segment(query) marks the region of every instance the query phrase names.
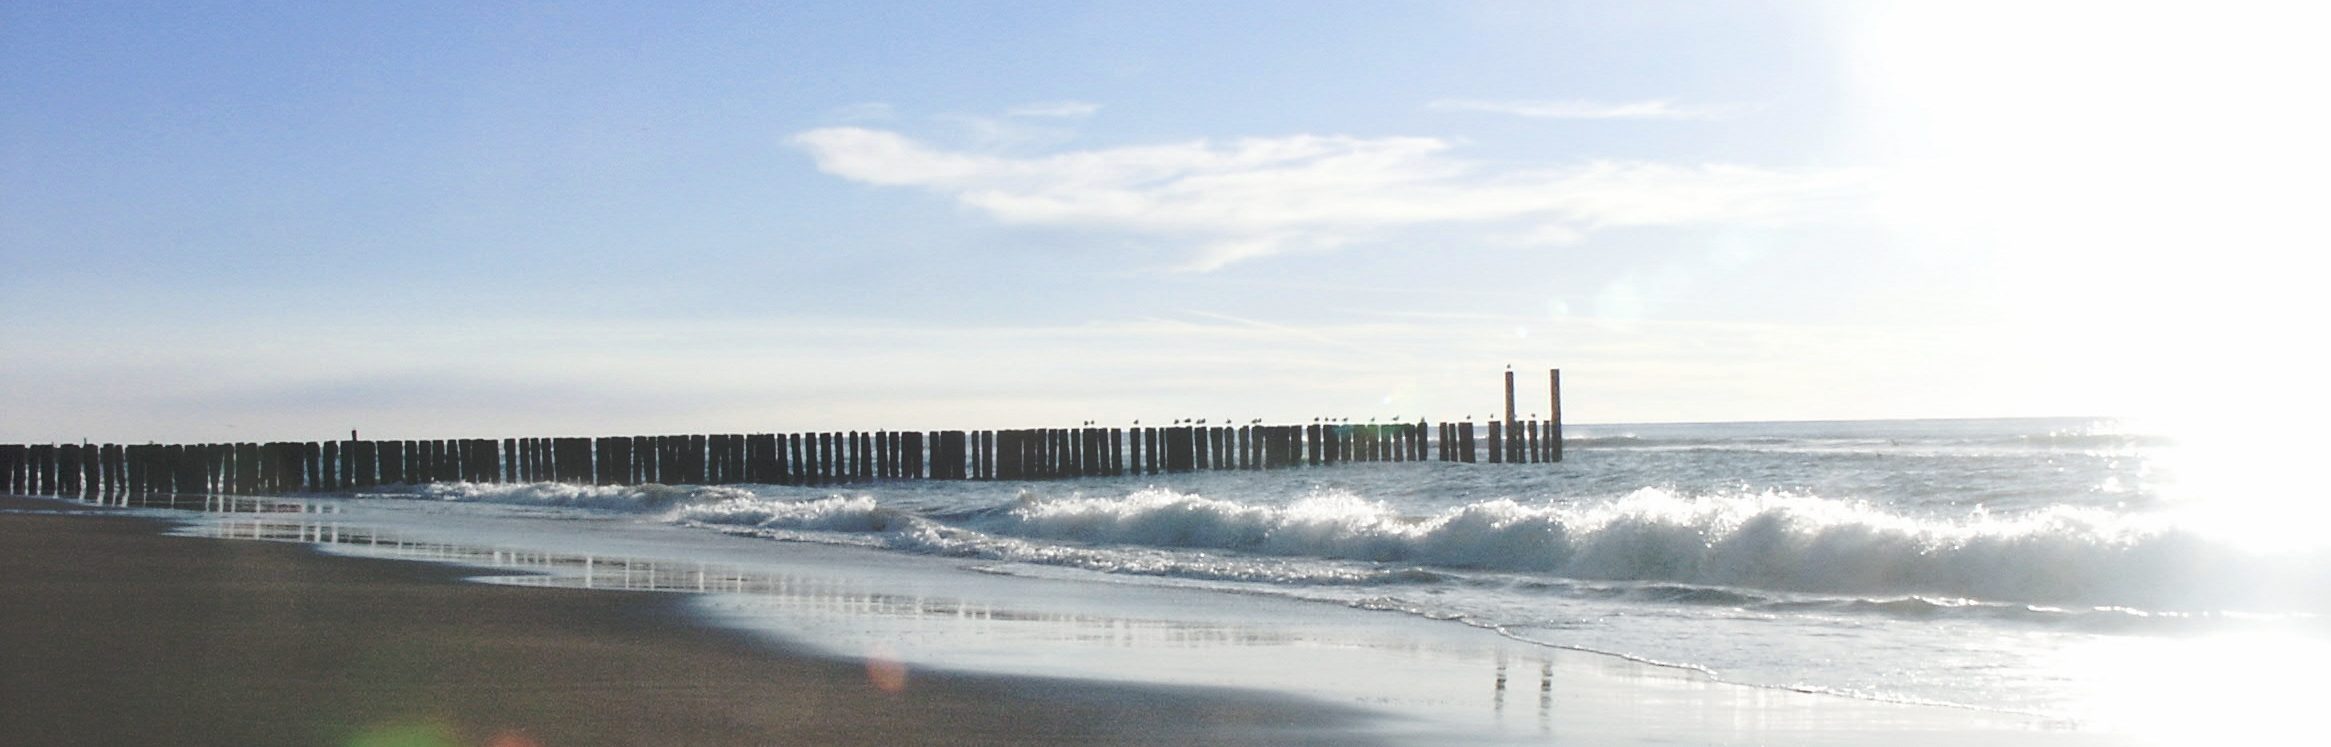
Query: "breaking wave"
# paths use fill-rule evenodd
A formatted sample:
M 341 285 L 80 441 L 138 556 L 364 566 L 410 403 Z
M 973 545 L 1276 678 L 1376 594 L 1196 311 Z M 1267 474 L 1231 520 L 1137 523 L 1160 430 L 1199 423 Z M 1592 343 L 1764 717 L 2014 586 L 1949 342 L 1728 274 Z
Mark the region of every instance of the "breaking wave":
M 1371 583 L 1438 579 L 1448 571 L 1516 572 L 1597 581 L 1662 583 L 1852 596 L 1901 614 L 1919 615 L 1938 598 L 2018 605 L 2313 611 L 2331 597 L 2331 558 L 2319 551 L 2277 555 L 2254 552 L 2162 519 L 2061 506 L 2008 517 L 1977 513 L 1942 519 L 1894 512 L 1863 503 L 1781 493 L 1687 496 L 1649 487 L 1610 501 L 1532 506 L 1505 499 L 1477 502 L 1430 515 L 1404 515 L 1381 503 L 1338 492 L 1311 495 L 1282 506 L 1256 505 L 1154 488 L 1119 497 L 1021 498 L 1009 507 L 939 520 L 886 508 L 867 496 L 792 502 L 754 497 L 679 505 L 672 520 L 751 531 L 881 533 L 879 544 L 904 551 L 1067 565 L 1106 571 L 1289 583 Z M 1688 591 L 1721 601 L 1729 591 Z

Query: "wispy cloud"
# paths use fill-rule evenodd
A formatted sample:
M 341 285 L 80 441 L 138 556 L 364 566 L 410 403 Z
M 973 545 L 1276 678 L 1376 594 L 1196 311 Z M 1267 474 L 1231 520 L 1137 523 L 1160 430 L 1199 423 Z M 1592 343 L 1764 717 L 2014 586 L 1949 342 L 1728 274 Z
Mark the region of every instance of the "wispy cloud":
M 1517 100 L 1447 99 L 1432 102 L 1428 107 L 1439 110 L 1484 112 L 1545 119 L 1657 119 L 1678 120 L 1719 118 L 1723 113 L 1719 108 L 1678 106 L 1673 100 L 1657 99 L 1622 102 Z
M 1321 251 L 1386 237 L 1393 231 L 1417 227 L 1468 228 L 1552 244 L 1580 240 L 1593 231 L 1617 227 L 1790 222 L 1825 211 L 1858 188 L 1864 176 L 1854 171 L 1779 171 L 1737 165 L 1599 161 L 1555 167 L 1503 167 L 1454 157 L 1452 143 L 1437 138 L 1300 135 L 1215 142 L 1206 140 L 1017 157 L 940 149 L 890 131 L 836 126 L 804 132 L 792 138 L 826 173 L 867 184 L 916 187 L 938 192 L 1003 223 L 1113 230 L 1195 243 L 1193 256 L 1182 269 L 1208 271 L 1249 259 L 1296 251 Z
M 1008 109 L 1006 115 L 1014 117 L 1039 118 L 1081 118 L 1093 116 L 1101 108 L 1100 104 L 1078 101 L 1050 101 L 1025 104 Z

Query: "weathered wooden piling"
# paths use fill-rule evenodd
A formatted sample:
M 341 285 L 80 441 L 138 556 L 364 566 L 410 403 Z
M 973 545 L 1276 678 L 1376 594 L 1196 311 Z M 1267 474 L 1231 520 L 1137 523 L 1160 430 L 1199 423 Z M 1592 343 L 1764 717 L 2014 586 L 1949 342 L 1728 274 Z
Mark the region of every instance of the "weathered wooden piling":
M 1549 369 L 1550 391 L 1550 409 L 1549 422 L 1551 429 L 1549 439 L 1549 462 L 1563 462 L 1562 407 L 1560 376 L 1560 369 Z

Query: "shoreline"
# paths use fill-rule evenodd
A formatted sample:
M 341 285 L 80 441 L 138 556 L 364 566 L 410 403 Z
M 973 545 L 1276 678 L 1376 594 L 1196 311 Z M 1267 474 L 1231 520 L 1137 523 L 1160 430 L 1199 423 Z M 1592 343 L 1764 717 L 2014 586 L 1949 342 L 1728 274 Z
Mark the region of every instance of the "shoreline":
M 173 536 L 165 519 L 118 515 L 71 501 L 8 497 L 0 503 L 0 669 L 0 743 L 81 744 L 151 743 L 280 745 L 394 743 L 522 745 L 649 744 L 1083 743 L 1090 744 L 1365 742 L 1367 714 L 1355 709 L 1227 689 L 1169 687 L 920 670 L 902 680 L 882 665 L 813 654 L 695 621 L 683 596 L 469 583 L 461 567 L 324 554 L 307 545 Z
M 437 616 L 376 621 L 347 634 L 309 619 L 287 626 L 292 646 L 427 648 L 450 638 L 495 638 L 550 658 L 451 683 L 501 698 L 466 712 L 407 708 L 430 719 L 349 724 L 348 710 L 301 706 L 339 731 L 195 740 L 255 744 L 365 743 L 354 726 L 429 728 L 450 736 L 418 744 L 606 744 L 915 743 L 1226 744 L 1661 743 L 1922 744 L 2108 744 L 2125 740 L 2037 717 L 1726 682 L 1704 672 L 1567 647 L 1547 647 L 1476 628 L 1310 603 L 1118 586 L 1102 597 L 1072 580 L 980 574 L 852 548 L 794 547 L 778 562 L 757 542 L 704 534 L 670 547 L 661 527 L 537 533 L 531 519 L 470 515 L 452 532 L 342 513 L 261 507 L 182 518 L 53 499 L 0 497 L 0 551 L 31 551 L 53 576 L 110 580 L 81 584 L 83 594 L 137 598 L 187 582 L 147 578 L 159 568 L 181 575 L 179 554 L 280 555 L 259 589 L 279 597 L 261 609 L 310 606 L 303 589 L 335 606 L 372 596 L 380 574 L 423 589 Z M 161 689 L 117 674 L 109 689 L 86 693 L 68 707 L 103 710 L 107 699 L 140 704 L 128 723 L 175 724 L 148 703 Z M 0 702 L 16 703 L 18 642 L 32 640 L 0 604 Z M 209 649 L 269 651 L 278 645 L 248 619 L 229 621 Z M 13 538 L 58 527 L 116 535 L 48 550 Z M 211 689 L 281 689 L 319 676 L 278 671 Z M 27 558 L 0 556 L 0 600 L 14 602 Z M 109 560 L 127 535 L 148 557 L 128 573 Z M 166 657 L 106 651 L 82 660 L 117 668 Z M 156 622 L 89 632 L 149 644 Z M 558 655 L 566 647 L 620 660 L 593 669 Z M 0 723 L 0 744 L 75 731 L 30 732 Z M 718 720 L 719 729 L 635 728 L 655 717 L 683 727 Z M 567 729 L 550 739 L 523 719 L 549 719 Z M 721 650 L 722 668 L 696 667 L 706 648 Z M 611 717 L 605 700 L 655 715 Z M 214 684 L 179 672 L 180 691 Z M 365 683 L 321 683 L 365 695 Z M 177 741 L 150 729 L 135 741 Z

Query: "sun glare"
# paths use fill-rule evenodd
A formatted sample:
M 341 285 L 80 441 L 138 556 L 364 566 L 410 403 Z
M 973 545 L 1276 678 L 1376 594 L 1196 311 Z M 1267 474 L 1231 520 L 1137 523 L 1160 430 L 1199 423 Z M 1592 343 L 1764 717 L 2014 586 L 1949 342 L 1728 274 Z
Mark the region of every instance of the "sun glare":
M 2197 638 L 2129 636 L 2098 638 L 2055 654 L 2061 667 L 2089 696 L 2075 708 L 2083 725 L 2128 734 L 2154 744 L 2298 744 L 2312 740 L 2317 672 L 2331 663 L 2331 644 L 2315 637 L 2267 632 L 2249 632 Z
M 1857 129 L 1861 156 L 1886 164 L 1877 217 L 1913 247 L 1961 259 L 1974 275 L 1966 301 L 1997 318 L 2002 349 L 2035 352 L 2028 366 L 2037 376 L 2077 369 L 2089 390 L 2126 405 L 2114 414 L 2167 416 L 2188 423 L 2287 416 L 2303 406 L 2325 412 L 2301 372 L 2317 366 L 2293 343 L 2311 335 L 2313 285 L 2324 269 L 2315 215 L 2327 194 L 2320 176 L 2331 164 L 2321 132 L 2331 127 L 2315 78 L 2331 65 L 2331 53 L 2313 37 L 2327 12 L 2304 4 L 1974 3 L 1857 5 L 1847 30 L 1848 65 L 1864 111 Z M 2249 437 L 2281 437 L 2255 429 L 2249 421 L 2237 431 Z
M 2323 552 L 2331 547 L 2322 527 L 2331 524 L 2331 509 L 2317 492 L 2306 489 L 2301 467 L 2313 463 L 2302 448 L 2312 443 L 2307 421 L 2282 417 L 2266 403 L 2236 399 L 2228 413 L 2190 413 L 2184 418 L 2152 420 L 2138 427 L 2168 436 L 2175 444 L 2157 452 L 2155 470 L 2166 482 L 2158 487 L 2174 501 L 2172 509 L 2181 525 L 2238 543 L 2246 549 L 2262 553 Z

